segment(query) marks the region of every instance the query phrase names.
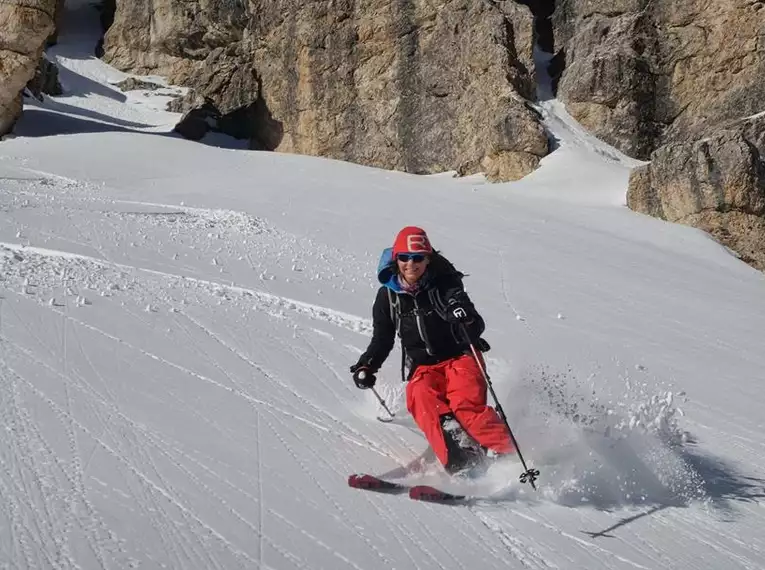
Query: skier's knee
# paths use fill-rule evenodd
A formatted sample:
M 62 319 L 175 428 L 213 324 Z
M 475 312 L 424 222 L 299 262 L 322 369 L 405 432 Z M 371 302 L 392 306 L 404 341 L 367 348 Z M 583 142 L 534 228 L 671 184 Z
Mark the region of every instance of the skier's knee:
M 450 409 L 457 415 L 467 413 L 469 414 L 482 412 L 486 406 L 485 400 L 473 395 L 454 395 L 449 399 Z

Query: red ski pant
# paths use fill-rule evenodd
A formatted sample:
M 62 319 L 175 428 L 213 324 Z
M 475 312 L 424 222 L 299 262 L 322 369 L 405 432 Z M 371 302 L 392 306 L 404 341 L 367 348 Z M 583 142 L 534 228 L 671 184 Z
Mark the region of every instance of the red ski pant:
M 500 453 L 509 453 L 514 451 L 508 430 L 494 409 L 486 405 L 487 387 L 481 371 L 472 355 L 464 355 L 433 365 L 419 365 L 406 387 L 407 408 L 426 437 L 440 462 L 444 465 L 448 463 L 447 449 L 439 417 L 451 412 L 468 434 L 482 446 Z

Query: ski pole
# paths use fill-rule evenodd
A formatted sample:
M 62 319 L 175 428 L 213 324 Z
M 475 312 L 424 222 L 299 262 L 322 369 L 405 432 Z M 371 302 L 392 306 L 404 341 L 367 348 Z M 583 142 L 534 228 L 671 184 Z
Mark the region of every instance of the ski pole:
M 385 422 L 390 422 L 395 418 L 395 414 L 391 412 L 386 403 L 384 399 L 378 393 L 373 386 L 369 386 L 372 392 L 380 404 L 390 417 L 385 419 L 378 416 L 378 420 Z M 371 374 L 367 370 L 363 369 L 358 371 L 358 376 L 360 380 L 364 380 L 367 374 Z
M 371 389 L 373 393 L 382 407 L 387 412 L 390 417 L 387 421 L 388 421 L 392 421 L 395 416 L 395 414 L 391 412 L 387 405 L 385 401 L 379 394 L 373 386 Z M 386 421 L 383 418 L 378 418 L 382 421 Z
M 381 417 L 376 418 L 382 422 L 386 421 L 391 422 L 397 415 L 391 412 L 388 406 L 374 387 L 375 386 L 370 386 L 372 392 L 377 400 L 390 417 L 389 419 L 385 420 Z M 360 370 L 359 373 L 359 377 L 362 381 L 365 377 L 366 379 L 367 372 Z
M 517 441 L 510 426 L 506 415 L 499 402 L 489 377 L 474 345 L 470 340 L 467 330 L 464 324 L 460 323 L 463 334 L 471 349 L 472 354 L 482 374 L 486 384 L 494 400 L 497 412 L 507 428 L 523 469 L 524 470 L 520 477 L 520 482 L 524 483 L 528 482 L 534 490 L 538 490 L 535 483 L 540 474 L 539 470 L 528 468 L 526 464 Z

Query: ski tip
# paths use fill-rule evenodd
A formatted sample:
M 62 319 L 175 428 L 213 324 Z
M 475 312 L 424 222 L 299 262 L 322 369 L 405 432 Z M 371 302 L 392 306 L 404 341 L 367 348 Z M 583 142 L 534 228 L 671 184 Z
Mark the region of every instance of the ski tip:
M 369 474 L 362 474 L 353 474 L 348 477 L 348 485 L 353 488 L 360 489 L 380 491 L 392 491 L 401 490 L 405 488 L 403 485 L 389 481 L 384 480 Z
M 452 502 L 465 500 L 467 497 L 463 495 L 452 494 L 435 488 L 430 486 L 421 485 L 410 488 L 409 493 L 410 498 L 414 500 L 433 502 Z
M 348 486 L 356 488 L 368 488 L 376 482 L 374 477 L 370 475 L 366 474 L 351 474 L 348 478 Z

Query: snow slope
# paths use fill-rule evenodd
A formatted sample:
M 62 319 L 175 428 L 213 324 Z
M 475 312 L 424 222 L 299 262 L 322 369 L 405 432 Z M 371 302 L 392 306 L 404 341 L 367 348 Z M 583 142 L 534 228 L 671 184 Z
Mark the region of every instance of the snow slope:
M 699 231 L 636 215 L 622 206 L 631 161 L 583 134 L 553 99 L 539 105 L 559 146 L 538 171 L 517 184 L 489 185 L 479 178 L 419 177 L 315 158 L 235 150 L 187 142 L 168 133 L 175 119 L 138 92 L 126 97 L 108 84 L 122 75 L 88 56 L 87 29 L 71 30 L 52 54 L 64 68 L 68 94 L 27 108 L 16 138 L 0 144 L 0 509 L 0 563 L 7 568 L 159 568 L 384 569 L 604 568 L 765 568 L 763 439 L 765 278 Z M 468 290 L 488 322 L 490 372 L 526 457 L 543 472 L 538 494 L 516 482 L 517 466 L 496 474 L 487 483 L 500 490 L 498 498 L 456 507 L 424 504 L 347 488 L 346 475 L 362 471 L 399 477 L 412 464 L 438 478 L 424 441 L 401 410 L 396 351 L 381 373 L 380 388 L 397 411 L 396 423 L 381 424 L 373 397 L 354 388 L 346 370 L 368 343 L 377 256 L 401 226 L 414 223 L 427 228 L 436 246 L 468 274 Z M 89 11 L 74 5 L 69 16 L 83 22 Z

